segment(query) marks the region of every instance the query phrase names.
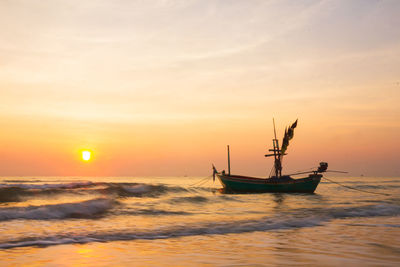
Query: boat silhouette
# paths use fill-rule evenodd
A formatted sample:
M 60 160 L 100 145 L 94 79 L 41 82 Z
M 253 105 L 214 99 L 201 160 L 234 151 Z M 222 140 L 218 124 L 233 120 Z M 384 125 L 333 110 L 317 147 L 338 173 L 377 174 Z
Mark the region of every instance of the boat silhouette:
M 228 174 L 224 170 L 219 173 L 214 165 L 212 165 L 214 182 L 216 177 L 219 179 L 225 190 L 229 192 L 272 192 L 295 193 L 312 193 L 315 191 L 323 176 L 322 173 L 327 171 L 328 163 L 324 162 L 320 162 L 320 165 L 314 170 L 286 175 L 282 175 L 282 161 L 290 141 L 294 135 L 294 130 L 297 126 L 297 119 L 292 125 L 285 129 L 285 134 L 283 138 L 281 147 L 279 146 L 279 142 L 276 136 L 275 123 L 273 119 L 274 132 L 273 149 L 269 149 L 270 154 L 266 154 L 265 157 L 274 157 L 274 164 L 268 178 L 261 178 L 231 174 L 230 169 L 230 156 L 229 145 L 227 146 L 228 150 Z M 304 175 L 308 173 L 308 176 L 299 178 L 293 178 L 291 176 Z

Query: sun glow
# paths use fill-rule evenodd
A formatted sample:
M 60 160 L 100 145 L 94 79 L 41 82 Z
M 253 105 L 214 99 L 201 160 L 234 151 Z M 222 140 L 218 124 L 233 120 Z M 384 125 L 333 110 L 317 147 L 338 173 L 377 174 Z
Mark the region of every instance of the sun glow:
M 82 159 L 85 161 L 89 161 L 91 158 L 91 152 L 89 151 L 82 151 Z

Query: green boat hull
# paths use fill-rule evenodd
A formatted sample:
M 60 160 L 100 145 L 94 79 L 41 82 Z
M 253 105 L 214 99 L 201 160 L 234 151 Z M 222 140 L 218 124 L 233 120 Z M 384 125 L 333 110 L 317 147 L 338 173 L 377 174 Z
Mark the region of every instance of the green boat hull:
M 242 176 L 234 175 L 225 175 L 217 172 L 217 176 L 225 189 L 229 191 L 240 192 L 271 192 L 278 193 L 276 192 L 285 193 L 313 193 L 316 189 L 323 175 L 317 174 L 311 174 L 309 177 L 297 179 L 293 179 L 290 177 L 284 177 L 287 179 L 277 178 L 267 179 Z

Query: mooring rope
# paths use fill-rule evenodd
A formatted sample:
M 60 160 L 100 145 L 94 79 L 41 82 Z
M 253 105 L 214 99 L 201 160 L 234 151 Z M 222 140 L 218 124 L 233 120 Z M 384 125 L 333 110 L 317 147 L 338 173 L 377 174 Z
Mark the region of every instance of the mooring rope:
M 191 187 L 192 187 L 196 185 L 197 186 L 201 185 L 199 184 L 205 184 L 203 183 L 207 182 L 208 179 L 212 177 L 212 175 L 208 176 L 204 178 L 203 178 L 200 180 L 188 186 Z
M 198 186 L 202 186 L 206 184 L 208 181 L 209 183 L 209 176 L 208 179 L 205 180 L 201 183 L 196 185 Z
M 355 188 L 350 186 L 345 185 L 335 181 L 329 179 L 325 177 L 322 177 L 322 178 L 327 180 L 333 183 L 340 185 L 349 189 L 355 190 L 358 191 L 372 194 L 376 194 L 381 195 L 390 196 L 390 194 L 383 193 L 377 192 L 373 192 L 360 189 Z

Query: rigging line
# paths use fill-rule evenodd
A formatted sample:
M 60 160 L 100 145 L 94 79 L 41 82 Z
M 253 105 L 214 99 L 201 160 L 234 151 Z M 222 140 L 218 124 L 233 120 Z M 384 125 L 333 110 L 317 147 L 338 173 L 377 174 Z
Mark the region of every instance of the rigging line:
M 189 187 L 193 187 L 194 185 L 199 184 L 202 182 L 203 182 L 212 177 L 212 175 L 211 175 L 209 176 L 208 176 L 204 178 L 203 178 L 200 180 L 190 185 L 189 186 Z
M 269 178 L 272 177 L 272 176 L 275 171 L 275 164 L 274 164 L 271 169 L 269 176 Z
M 307 169 L 296 171 L 295 173 L 308 171 L 313 169 L 316 167 L 312 167 Z
M 208 179 L 208 177 L 205 178 L 204 178 L 188 186 L 190 187 L 197 186 L 197 185 L 202 183 L 206 178 Z
M 358 191 L 372 194 L 376 194 L 381 195 L 390 196 L 390 194 L 383 193 L 377 192 L 373 192 L 359 189 L 349 186 L 347 186 L 338 182 L 331 180 L 325 177 L 322 177 L 322 178 L 327 180 L 333 183 L 340 185 L 349 189 L 355 190 Z
M 202 187 L 206 185 L 209 181 L 210 180 L 206 180 L 201 183 L 196 185 L 196 187 Z
M 202 178 L 202 179 L 193 183 L 188 186 L 191 187 L 203 181 L 204 178 Z
M 203 179 L 203 180 L 199 182 L 201 183 L 196 184 L 196 186 L 200 186 L 207 182 L 209 178 L 207 176 L 207 179 Z
M 199 184 L 197 184 L 197 187 L 202 186 L 203 186 L 209 182 L 208 178 L 207 180 L 206 180 Z

